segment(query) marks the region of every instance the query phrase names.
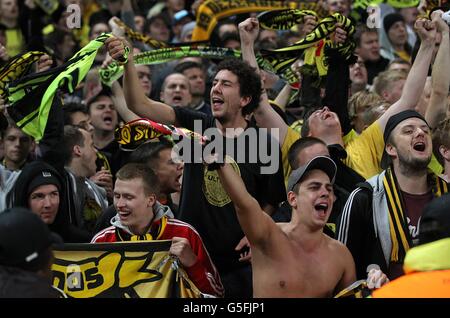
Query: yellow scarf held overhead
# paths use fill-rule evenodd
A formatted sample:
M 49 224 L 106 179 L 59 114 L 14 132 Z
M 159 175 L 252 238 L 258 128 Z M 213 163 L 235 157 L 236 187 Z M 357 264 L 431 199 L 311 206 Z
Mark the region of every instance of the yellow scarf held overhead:
M 317 15 L 315 11 L 307 10 L 290 9 L 286 10 L 274 10 L 261 13 L 258 17 L 259 22 L 261 27 L 265 29 L 274 30 L 288 30 L 297 25 L 303 23 L 304 17 L 307 16 L 313 16 L 317 18 Z
M 311 10 L 316 12 L 319 17 L 323 17 L 327 14 L 323 7 L 319 4 L 314 2 L 292 1 L 281 1 L 259 0 L 252 1 L 248 0 L 222 1 L 224 0 L 207 0 L 201 4 L 198 10 L 196 18 L 196 25 L 193 31 L 192 41 L 204 41 L 209 40 L 211 34 L 220 19 L 239 14 L 253 12 L 258 12 L 275 10 L 290 9 Z
M 349 58 L 355 48 L 355 44 L 351 37 L 355 31 L 354 25 L 350 19 L 338 13 L 336 13 L 331 16 L 325 18 L 321 20 L 314 30 L 293 45 L 275 50 L 262 50 L 261 55 L 269 61 L 277 72 L 282 72 L 305 53 L 305 63 L 309 65 L 315 65 L 320 76 L 326 75 L 327 69 L 324 60 L 324 47 L 329 46 L 337 49 L 344 57 Z M 344 43 L 336 46 L 328 40 L 325 39 L 334 32 L 338 23 L 347 32 L 348 40 Z
M 115 18 L 114 21 L 118 26 L 124 30 L 126 36 L 132 40 L 135 41 L 141 42 L 149 45 L 153 48 L 155 49 L 159 49 L 169 47 L 169 45 L 163 41 L 159 41 L 145 35 L 134 30 L 130 28 L 118 18 Z

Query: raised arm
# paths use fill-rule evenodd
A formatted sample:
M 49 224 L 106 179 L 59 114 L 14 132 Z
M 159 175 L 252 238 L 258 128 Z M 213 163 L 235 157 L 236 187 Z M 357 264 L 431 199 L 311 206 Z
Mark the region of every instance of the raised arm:
M 266 241 L 270 240 L 270 231 L 273 226 L 276 227 L 275 223 L 271 219 L 261 208 L 259 204 L 248 192 L 241 178 L 234 170 L 230 164 L 227 163 L 218 169 L 218 173 L 222 184 L 234 205 L 239 222 L 247 238 L 252 246 L 260 246 Z
M 139 116 L 137 115 L 128 108 L 127 105 L 123 92 L 122 88 L 119 83 L 116 80 L 112 85 L 112 91 L 113 95 L 111 97 L 115 106 L 116 109 L 120 116 L 124 121 L 129 122 L 131 121 L 139 118 Z
M 421 44 L 417 55 L 413 65 L 409 73 L 402 92 L 400 99 L 390 107 L 388 109 L 378 120 L 378 122 L 383 132 L 387 122 L 390 117 L 395 114 L 408 109 L 414 109 L 418 102 L 422 93 L 425 83 L 435 44 L 436 32 L 436 26 L 434 21 L 422 20 L 417 20 L 415 26 L 418 34 L 421 40 Z
M 285 85 L 276 97 L 275 102 L 284 112 L 289 101 L 292 88 L 289 84 L 290 83 L 286 83 Z
M 287 132 L 288 127 L 284 121 L 270 105 L 267 95 L 264 91 L 261 95 L 259 106 L 254 113 L 255 118 L 258 125 L 263 128 L 279 128 L 279 143 L 282 145 Z M 259 72 L 259 68 L 256 59 L 254 51 L 254 42 L 258 36 L 259 30 L 259 23 L 257 18 L 249 18 L 239 24 L 239 31 L 241 43 L 242 58 Z
M 127 105 L 131 110 L 139 116 L 145 117 L 157 122 L 165 124 L 176 124 L 176 117 L 174 109 L 170 106 L 166 104 L 149 99 L 142 90 L 134 64 L 133 55 L 129 53 L 128 60 L 124 65 L 124 93 Z M 124 40 L 116 37 L 112 37 L 106 40 L 108 51 L 112 58 L 119 61 L 125 54 L 125 46 L 130 45 Z
M 339 52 L 337 49 L 329 47 L 325 51 L 329 63 L 327 72 L 325 96 L 322 101 L 322 104 L 329 107 L 329 109 L 337 114 L 340 121 L 343 134 L 344 135 L 348 134 L 352 129 L 351 121 L 348 112 L 348 92 L 350 84 L 349 63 Z M 331 39 L 335 45 L 344 43 L 347 39 L 347 32 L 342 28 L 340 24 L 337 24 L 336 30 L 332 36 Z
M 442 34 L 442 39 L 435 60 L 432 71 L 432 92 L 425 116 L 428 123 L 432 128 L 436 127 L 440 120 L 446 117 L 447 99 L 450 82 L 450 73 L 448 68 L 450 64 L 450 51 L 449 28 L 448 24 L 441 18 L 443 13 L 441 10 L 433 11 L 432 18 L 437 14 L 436 22 L 437 30 Z

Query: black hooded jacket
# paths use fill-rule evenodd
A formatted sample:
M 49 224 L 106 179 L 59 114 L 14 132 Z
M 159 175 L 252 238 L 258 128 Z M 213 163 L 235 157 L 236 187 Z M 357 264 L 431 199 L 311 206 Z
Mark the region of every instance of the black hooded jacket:
M 90 234 L 82 230 L 75 227 L 72 223 L 70 218 L 66 193 L 67 187 L 65 180 L 61 176 L 58 171 L 48 164 L 42 161 L 38 160 L 25 165 L 12 190 L 7 197 L 8 206 L 15 207 L 22 207 L 29 208 L 28 203 L 28 185 L 37 175 L 43 171 L 50 171 L 59 181 L 61 185 L 60 194 L 60 202 L 58 211 L 54 223 L 49 226 L 50 230 L 60 235 L 65 242 L 89 242 L 90 238 Z

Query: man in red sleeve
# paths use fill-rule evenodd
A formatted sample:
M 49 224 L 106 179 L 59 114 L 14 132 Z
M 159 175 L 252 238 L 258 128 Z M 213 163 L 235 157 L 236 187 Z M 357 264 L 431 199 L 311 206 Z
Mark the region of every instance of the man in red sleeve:
M 218 273 L 208 254 L 198 233 L 192 226 L 184 222 L 171 218 L 172 214 L 169 208 L 160 204 L 156 199 L 159 189 L 158 178 L 150 168 L 143 164 L 130 163 L 124 166 L 117 172 L 114 190 L 114 203 L 117 213 L 111 220 L 112 226 L 105 229 L 94 236 L 92 243 L 145 240 L 173 240 L 169 253 L 177 258 L 186 271 L 189 277 L 201 292 L 217 296 L 223 296 L 223 287 Z

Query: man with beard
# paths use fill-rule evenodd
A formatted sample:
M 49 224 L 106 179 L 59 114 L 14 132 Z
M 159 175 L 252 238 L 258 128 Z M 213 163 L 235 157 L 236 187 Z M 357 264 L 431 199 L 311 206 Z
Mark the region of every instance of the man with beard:
M 370 179 L 351 193 L 340 219 L 337 228 L 338 240 L 346 244 L 354 257 L 358 279 L 364 278 L 367 271 L 375 265 L 381 268 L 391 280 L 402 274 L 402 266 L 406 252 L 417 243 L 418 225 L 424 206 L 434 198 L 439 196 L 448 191 L 448 185 L 443 179 L 428 171 L 427 167 L 431 159 L 432 151 L 431 133 L 428 123 L 419 113 L 411 110 L 406 110 L 391 117 L 388 121 L 384 132 L 385 150 L 383 156 L 382 165 L 386 170 Z
M 335 63 L 330 64 L 327 75 L 326 95 L 322 103 L 327 106 L 320 108 L 312 107 L 305 113 L 301 133 L 301 137 L 311 136 L 321 139 L 328 145 L 337 145 L 345 150 L 342 154 L 342 161 L 348 166 L 367 179 L 381 172 L 380 162 L 383 149 L 383 133 L 385 125 L 390 117 L 401 111 L 412 108 L 419 102 L 426 78 L 435 45 L 437 16 L 433 21 L 417 20 L 416 27 L 422 42 L 417 57 L 405 83 L 400 99 L 393 105 L 379 118 L 359 135 L 352 129 L 347 107 L 348 101 L 348 87 L 347 83 L 348 69 L 347 65 Z M 284 123 L 282 119 L 271 107 L 267 107 L 267 103 L 261 103 L 254 113 L 258 126 L 268 128 L 279 128 L 279 139 L 284 160 L 291 145 L 300 138 L 299 134 Z M 250 53 L 254 56 L 252 48 L 258 23 L 256 20 L 247 30 L 240 28 L 243 57 L 250 61 Z M 343 42 L 347 36 L 344 30 L 337 28 L 336 34 L 338 39 L 337 43 Z M 285 178 L 290 172 L 289 165 L 284 165 Z M 256 60 L 253 56 L 254 65 L 256 64 Z M 335 80 L 331 80 L 334 76 Z

